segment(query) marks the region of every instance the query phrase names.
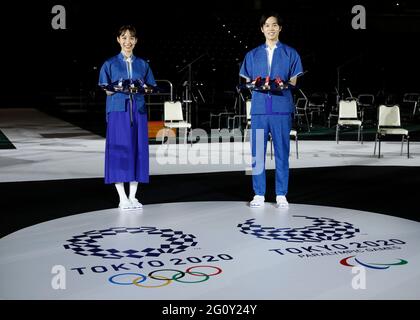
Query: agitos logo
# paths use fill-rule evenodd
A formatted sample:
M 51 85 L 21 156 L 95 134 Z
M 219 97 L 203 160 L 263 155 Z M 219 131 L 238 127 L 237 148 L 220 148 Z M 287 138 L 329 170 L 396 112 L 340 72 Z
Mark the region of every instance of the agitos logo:
M 350 256 L 340 260 L 340 264 L 341 264 L 348 267 L 354 267 L 357 265 L 350 264 L 349 261 L 350 259 L 354 258 L 354 261 L 358 264 L 365 267 L 373 269 L 382 269 L 380 270 L 388 269 L 392 266 L 395 266 L 404 265 L 408 263 L 408 261 L 402 259 L 398 259 L 399 261 L 400 262 L 390 263 L 369 263 L 363 262 L 359 259 L 354 256 Z
M 174 269 L 160 269 L 150 272 L 147 276 L 139 273 L 121 273 L 112 276 L 108 279 L 110 283 L 117 285 L 133 285 L 144 288 L 157 288 L 169 285 L 170 284 L 175 281 L 181 283 L 192 284 L 204 282 L 210 279 L 210 277 L 215 276 L 221 273 L 222 269 L 216 266 L 202 265 L 198 265 L 187 268 L 185 271 Z M 215 270 L 206 274 L 206 268 L 208 268 Z M 157 284 L 153 284 L 153 280 L 157 280 Z M 192 276 L 184 279 L 187 275 Z
M 76 254 L 84 256 L 96 256 L 105 259 L 111 259 L 132 258 L 137 259 L 145 257 L 158 257 L 162 254 L 166 253 L 175 254 L 185 251 L 187 248 L 196 246 L 197 244 L 195 235 L 189 234 L 185 234 L 181 231 L 175 231 L 171 229 L 158 229 L 154 227 L 116 227 L 107 229 L 87 231 L 80 235 L 74 236 L 70 239 L 66 241 L 71 244 L 65 244 L 63 248 L 72 250 Z M 109 236 L 116 236 L 127 233 L 134 235 L 141 233 L 159 237 L 164 241 L 158 248 L 147 247 L 142 250 L 131 249 L 123 250 L 118 250 L 114 248 L 102 248 L 98 241 L 99 240 Z
M 319 242 L 327 240 L 337 241 L 339 240 L 352 238 L 361 231 L 359 229 L 354 227 L 353 224 L 346 222 L 341 222 L 334 219 L 322 217 L 321 218 L 295 215 L 294 217 L 299 217 L 314 221 L 312 222 L 314 224 L 298 228 L 290 228 L 286 227 L 282 228 L 278 228 L 267 226 L 262 226 L 255 223 L 255 218 L 246 220 L 246 222 L 238 225 L 241 233 L 252 235 L 262 239 L 271 240 L 280 240 L 288 242 Z

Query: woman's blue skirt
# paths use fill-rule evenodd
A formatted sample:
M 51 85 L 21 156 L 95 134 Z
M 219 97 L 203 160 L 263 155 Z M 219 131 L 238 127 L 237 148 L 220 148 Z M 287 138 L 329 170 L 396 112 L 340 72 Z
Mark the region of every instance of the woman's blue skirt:
M 129 100 L 126 101 L 126 111 L 118 111 L 110 112 L 107 116 L 108 120 L 106 137 L 105 160 L 105 184 L 135 181 L 145 183 L 149 183 L 149 157 L 148 130 L 147 113 L 139 113 L 136 108 L 135 101 L 133 101 L 133 121 L 132 126 L 130 123 Z

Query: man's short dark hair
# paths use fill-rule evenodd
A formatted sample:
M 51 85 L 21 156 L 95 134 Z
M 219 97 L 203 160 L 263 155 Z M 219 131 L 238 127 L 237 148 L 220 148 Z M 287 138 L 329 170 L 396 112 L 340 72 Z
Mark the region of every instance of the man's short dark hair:
M 278 25 L 281 26 L 283 25 L 283 20 L 281 16 L 276 12 L 272 11 L 265 13 L 261 16 L 260 21 L 260 27 L 262 28 L 267 20 L 267 19 L 271 17 L 275 17 L 277 20 Z

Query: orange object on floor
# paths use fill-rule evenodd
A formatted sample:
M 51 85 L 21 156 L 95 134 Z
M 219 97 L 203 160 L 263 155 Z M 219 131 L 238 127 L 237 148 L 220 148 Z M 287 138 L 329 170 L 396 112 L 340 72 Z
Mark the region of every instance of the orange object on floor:
M 164 128 L 164 121 L 149 121 L 148 124 L 148 135 L 149 139 L 157 139 L 161 138 L 161 134 L 158 135 L 159 131 Z M 171 129 L 173 132 L 176 137 L 176 129 Z

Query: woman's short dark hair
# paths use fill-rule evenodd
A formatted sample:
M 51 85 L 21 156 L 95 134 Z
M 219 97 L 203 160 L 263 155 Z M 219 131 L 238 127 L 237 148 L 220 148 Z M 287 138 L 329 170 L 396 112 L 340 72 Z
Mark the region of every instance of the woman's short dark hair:
M 277 22 L 279 26 L 282 26 L 283 24 L 283 20 L 277 12 L 272 11 L 263 14 L 260 19 L 260 27 L 262 28 L 267 20 L 268 18 L 273 17 L 277 19 Z
M 128 31 L 130 32 L 131 36 L 136 37 L 137 37 L 137 33 L 136 28 L 132 25 L 124 25 L 119 28 L 117 35 L 119 37 L 123 35 Z

